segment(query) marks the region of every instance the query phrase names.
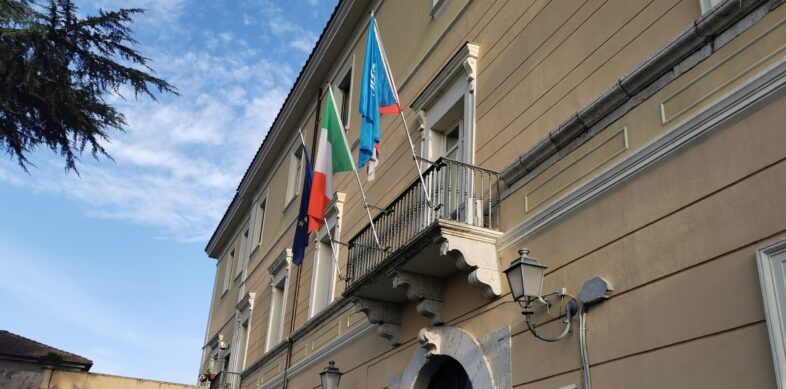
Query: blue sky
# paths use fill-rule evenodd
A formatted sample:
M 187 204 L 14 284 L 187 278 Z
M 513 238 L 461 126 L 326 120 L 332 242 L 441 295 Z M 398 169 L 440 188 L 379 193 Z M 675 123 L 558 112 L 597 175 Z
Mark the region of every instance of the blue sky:
M 37 165 L 26 175 L 12 159 L 0 158 L 0 275 L 1 328 L 92 359 L 95 372 L 188 383 L 196 381 L 216 263 L 202 251 L 242 176 L 338 0 L 201 0 L 77 0 L 82 13 L 94 13 L 97 8 L 138 7 L 148 9 L 134 24 L 135 35 L 158 74 L 180 89 L 181 97 L 164 96 L 158 101 L 109 98 L 128 117 L 127 133 L 113 133 L 113 141 L 105 146 L 115 160 L 95 161 L 87 154 L 79 166 L 81 176 L 64 173 L 62 160 L 42 149 L 30 158 Z

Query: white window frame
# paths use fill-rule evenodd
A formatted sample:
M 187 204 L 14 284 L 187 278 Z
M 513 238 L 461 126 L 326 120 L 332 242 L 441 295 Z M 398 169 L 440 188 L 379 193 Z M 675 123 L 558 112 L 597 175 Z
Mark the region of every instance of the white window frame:
M 265 350 L 266 352 L 280 343 L 284 338 L 284 328 L 283 324 L 285 321 L 287 301 L 287 296 L 289 292 L 289 272 L 291 268 L 292 260 L 292 253 L 291 249 L 287 249 L 282 252 L 268 269 L 271 276 L 271 288 L 270 311 L 268 318 L 267 334 L 265 344 Z M 277 323 L 273 314 L 275 302 L 278 293 L 280 293 L 280 300 L 279 315 Z M 283 282 L 283 288 L 278 287 Z M 277 291 L 281 288 L 281 292 Z
M 463 110 L 460 116 L 459 154 L 462 161 L 473 165 L 475 158 L 476 107 L 475 94 L 476 90 L 477 62 L 479 51 L 479 46 L 472 43 L 467 43 L 461 49 L 439 73 L 414 102 L 412 106 L 420 126 L 421 136 L 421 157 L 433 161 L 444 153 L 444 129 L 434 128 L 448 113 L 452 112 L 456 104 L 462 104 Z
M 221 262 L 223 262 L 223 274 L 221 298 L 223 298 L 227 293 L 229 291 L 232 278 L 233 265 L 233 261 L 236 253 L 235 250 L 235 243 L 234 238 L 231 244 L 225 249 L 224 253 L 221 257 Z
M 344 66 L 337 74 L 340 76 L 335 80 L 336 86 L 335 90 L 340 94 L 341 99 L 340 103 L 337 107 L 339 111 L 342 115 L 343 105 L 347 103 L 347 111 L 346 118 L 341 117 L 345 132 L 349 130 L 353 107 L 352 105 L 353 99 L 354 75 L 354 63 L 355 57 L 353 53 L 349 58 L 348 62 Z M 349 85 L 346 95 L 343 89 L 341 89 L 341 84 L 349 77 Z
M 775 243 L 757 250 L 756 254 L 765 312 L 765 318 L 767 324 L 776 379 L 778 389 L 783 389 L 786 384 L 786 323 L 783 319 L 786 315 L 786 280 L 782 280 L 783 270 L 778 271 L 778 267 L 785 266 L 776 262 L 781 261 L 786 262 L 786 238 Z
M 253 216 L 253 224 L 252 243 L 251 247 L 253 247 L 251 255 L 260 247 L 264 236 L 264 227 L 269 206 L 268 201 L 267 190 L 260 195 L 254 203 Z M 260 213 L 261 204 L 265 204 L 264 212 Z
M 255 293 L 247 293 L 236 306 L 235 321 L 235 327 L 233 333 L 233 342 L 230 348 L 231 354 L 230 353 L 229 371 L 239 373 L 245 368 L 249 341 L 251 336 L 250 330 L 255 297 Z M 227 381 L 230 385 L 230 387 L 235 388 L 239 387 L 239 379 L 237 379 L 237 374 L 228 374 Z M 246 331 L 245 337 L 240 334 L 244 331 L 244 326 Z
M 285 212 L 294 201 L 300 193 L 302 185 L 302 179 L 304 163 L 302 148 L 300 142 L 297 142 L 294 150 L 289 155 L 289 162 L 287 182 L 287 187 L 284 207 L 281 212 Z
M 438 19 L 439 17 L 444 11 L 450 1 L 451 0 L 432 0 L 432 7 L 430 13 L 431 18 L 434 20 Z
M 241 277 L 245 271 L 246 263 L 247 265 L 248 251 L 247 249 L 248 245 L 248 240 L 251 234 L 250 228 L 247 223 L 241 229 L 237 239 L 239 239 L 236 250 L 236 254 L 239 252 L 239 255 L 237 255 L 235 260 L 236 262 L 234 274 L 233 276 L 234 282 L 238 283 L 241 279 Z
M 700 6 L 701 14 L 704 14 L 723 1 L 724 0 L 699 0 Z
M 330 275 L 327 279 L 328 301 L 324 306 L 318 306 L 317 294 L 313 292 L 319 287 L 318 283 L 320 279 L 316 276 L 320 269 L 320 249 L 326 240 L 330 243 L 326 228 L 331 228 L 331 232 L 334 240 L 340 241 L 341 231 L 341 223 L 345 198 L 345 193 L 336 191 L 325 212 L 326 225 L 318 230 L 316 236 L 314 243 L 315 250 L 314 251 L 310 294 L 308 314 L 309 319 L 313 317 L 333 303 L 335 301 L 336 265 L 332 255 L 322 257 L 328 259 Z M 333 247 L 336 251 L 336 258 L 340 258 L 340 246 L 333 244 Z

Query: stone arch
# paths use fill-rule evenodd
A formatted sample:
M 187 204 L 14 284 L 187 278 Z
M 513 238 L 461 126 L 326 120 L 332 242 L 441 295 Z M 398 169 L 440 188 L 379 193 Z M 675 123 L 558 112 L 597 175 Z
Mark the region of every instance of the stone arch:
M 422 328 L 417 337 L 423 347 L 418 348 L 411 357 L 404 372 L 401 377 L 399 389 L 426 389 L 432 375 L 436 369 L 431 359 L 436 356 L 446 356 L 458 361 L 467 373 L 474 388 L 497 388 L 489 360 L 485 355 L 480 343 L 471 335 L 465 331 L 451 326 Z

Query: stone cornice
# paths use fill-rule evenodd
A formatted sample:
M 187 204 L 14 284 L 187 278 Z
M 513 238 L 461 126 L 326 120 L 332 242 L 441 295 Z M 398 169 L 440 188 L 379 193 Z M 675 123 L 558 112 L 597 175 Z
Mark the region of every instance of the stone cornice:
M 479 53 L 479 45 L 467 41 L 462 47 L 441 70 L 433 80 L 413 102 L 410 107 L 416 112 L 425 108 L 440 94 L 442 90 L 448 86 L 451 80 L 463 71 L 468 82 L 473 85 L 476 76 L 476 63 Z

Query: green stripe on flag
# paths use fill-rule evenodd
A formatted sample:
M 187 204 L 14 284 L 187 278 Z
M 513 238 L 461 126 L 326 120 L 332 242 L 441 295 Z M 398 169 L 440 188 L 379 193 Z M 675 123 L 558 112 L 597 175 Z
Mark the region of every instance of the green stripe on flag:
M 338 111 L 333 100 L 332 93 L 328 93 L 326 101 L 325 112 L 322 123 L 322 127 L 327 130 L 327 139 L 331 146 L 332 156 L 332 167 L 333 173 L 339 172 L 350 171 L 354 170 L 354 166 L 345 137 L 340 119 L 337 114 Z

